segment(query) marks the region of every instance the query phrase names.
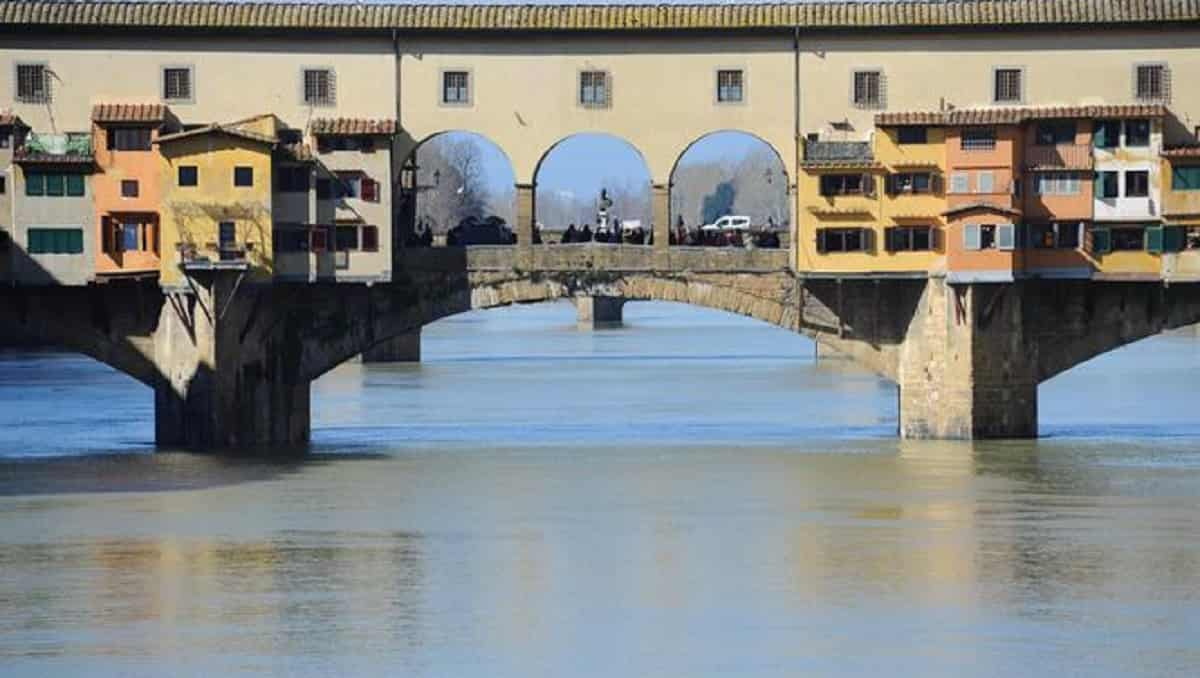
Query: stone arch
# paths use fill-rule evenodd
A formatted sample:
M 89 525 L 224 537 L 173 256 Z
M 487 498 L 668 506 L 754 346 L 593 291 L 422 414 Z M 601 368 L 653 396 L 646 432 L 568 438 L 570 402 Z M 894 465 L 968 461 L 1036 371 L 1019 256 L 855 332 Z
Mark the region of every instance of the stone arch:
M 644 206 L 646 213 L 643 218 L 648 220 L 651 215 L 651 189 L 654 179 L 653 170 L 645 153 L 631 141 L 617 134 L 602 130 L 586 130 L 572 133 L 557 140 L 542 153 L 534 166 L 532 176 L 532 187 L 534 198 L 533 213 L 544 212 L 545 202 L 549 199 L 545 194 L 546 184 L 543 174 L 548 159 L 570 142 L 588 137 L 603 139 L 605 143 L 615 143 L 634 154 L 644 170 L 646 180 L 644 186 L 646 202 Z M 623 189 L 631 186 L 636 187 L 639 182 L 636 180 L 619 186 L 608 186 L 609 189 Z
M 419 140 L 410 140 L 396 164 L 400 171 L 401 203 L 398 207 L 401 221 L 406 224 L 414 224 L 421 204 L 421 193 L 429 189 L 434 181 L 421 172 L 417 162 L 418 154 L 436 140 L 445 138 L 449 135 L 464 135 L 470 137 L 477 143 L 497 153 L 504 161 L 510 179 L 505 182 L 505 190 L 514 191 L 507 199 L 509 203 L 508 216 L 511 221 L 515 219 L 515 187 L 518 180 L 517 168 L 507 150 L 487 135 L 468 128 L 447 128 L 432 133 Z
M 730 127 L 714 129 L 695 138 L 686 144 L 675 157 L 667 177 L 669 222 L 674 225 L 679 215 L 676 210 L 676 177 L 681 163 L 687 154 L 698 146 L 718 135 L 731 134 L 741 135 L 755 141 L 760 146 L 770 150 L 774 157 L 778 168 L 782 174 L 781 178 L 785 200 L 787 204 L 786 212 L 789 221 L 795 221 L 795 216 L 792 201 L 794 200 L 793 181 L 787 161 L 778 148 L 762 136 L 753 132 L 739 128 Z

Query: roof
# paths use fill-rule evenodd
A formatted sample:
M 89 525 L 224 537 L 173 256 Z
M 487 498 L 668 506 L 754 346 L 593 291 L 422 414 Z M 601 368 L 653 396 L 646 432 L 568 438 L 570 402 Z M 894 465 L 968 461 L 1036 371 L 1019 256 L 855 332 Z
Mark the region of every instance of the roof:
M 209 134 L 223 134 L 269 145 L 273 145 L 278 142 L 276 138 L 241 129 L 231 124 L 219 124 L 216 123 L 190 130 L 160 136 L 154 143 L 170 143 L 176 141 Z
M 315 135 L 391 135 L 396 133 L 397 125 L 395 120 L 387 119 L 335 118 L 316 118 L 310 122 L 310 132 Z
M 281 144 L 275 148 L 280 159 L 298 162 L 312 162 L 314 158 L 311 147 L 305 143 L 295 143 L 291 144 Z
M 984 201 L 978 201 L 954 207 L 941 212 L 943 216 L 949 216 L 964 212 L 979 210 L 989 211 L 1016 217 L 1021 216 L 1021 211 L 1016 209 L 1011 208 Z
M 1019 124 L 1027 121 L 1057 119 L 1144 118 L 1164 117 L 1168 111 L 1163 104 L 1111 104 L 1105 105 L 1023 107 L 1004 107 L 948 110 L 939 112 L 896 112 L 880 113 L 875 116 L 875 123 L 879 126 L 927 125 L 936 126 L 949 126 L 995 124 Z
M 92 113 L 92 121 L 99 123 L 161 123 L 167 115 L 167 107 L 162 104 L 139 104 L 101 103 L 93 106 Z
M 1084 25 L 1195 21 L 1200 18 L 1200 0 L 836 0 L 825 2 L 717 4 L 549 5 L 466 5 L 407 4 L 394 0 L 376 3 L 164 2 L 115 2 L 21 0 L 0 3 L 0 23 L 57 26 L 264 29 L 415 29 L 488 31 L 505 30 L 645 30 L 649 29 L 828 28 L 960 27 L 1030 25 Z
M 1165 149 L 1161 152 L 1161 156 L 1169 159 L 1182 158 L 1200 158 L 1200 144 L 1193 144 L 1191 145 L 1179 146 Z

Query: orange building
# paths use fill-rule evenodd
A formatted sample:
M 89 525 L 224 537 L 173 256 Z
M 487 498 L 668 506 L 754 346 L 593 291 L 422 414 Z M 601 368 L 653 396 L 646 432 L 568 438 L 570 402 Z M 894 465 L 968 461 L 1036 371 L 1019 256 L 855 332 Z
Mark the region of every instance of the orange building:
M 98 169 L 93 182 L 99 246 L 96 255 L 96 273 L 98 278 L 157 275 L 160 267 L 161 238 L 160 227 L 162 202 L 160 158 L 153 144 L 165 125 L 172 125 L 167 107 L 160 104 L 100 104 L 93 107 L 92 115 L 95 161 Z
M 1092 261 L 1085 250 L 1086 238 L 1093 216 L 1093 185 L 1092 120 L 1080 117 L 1077 108 L 1031 110 L 1031 118 L 1023 127 L 1024 145 L 1022 154 L 1024 177 L 1022 185 L 1025 247 L 1023 269 L 1030 276 L 1060 278 L 1089 278 L 1093 270 Z

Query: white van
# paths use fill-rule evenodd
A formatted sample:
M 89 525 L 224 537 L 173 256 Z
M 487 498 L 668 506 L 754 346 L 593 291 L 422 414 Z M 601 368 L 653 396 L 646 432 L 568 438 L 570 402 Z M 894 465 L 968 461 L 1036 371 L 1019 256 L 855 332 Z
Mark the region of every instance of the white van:
M 728 215 L 719 218 L 714 223 L 705 225 L 701 228 L 704 230 L 735 231 L 750 231 L 751 223 L 750 217 L 746 216 L 738 216 Z

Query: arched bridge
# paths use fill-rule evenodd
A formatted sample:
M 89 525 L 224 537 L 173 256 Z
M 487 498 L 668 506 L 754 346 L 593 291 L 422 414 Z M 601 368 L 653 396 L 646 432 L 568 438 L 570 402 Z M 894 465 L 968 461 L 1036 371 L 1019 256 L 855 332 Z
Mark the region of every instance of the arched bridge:
M 868 276 L 817 277 L 794 274 L 784 251 L 589 245 L 401 249 L 390 284 L 250 284 L 233 271 L 194 273 L 187 291 L 164 292 L 153 282 L 80 287 L 13 287 L 0 291 L 0 320 L 42 340 L 87 354 L 152 386 L 156 399 L 156 436 L 159 444 L 201 448 L 305 443 L 309 437 L 310 381 L 355 355 L 449 315 L 477 309 L 566 298 L 597 297 L 681 302 L 737 313 L 810 336 L 899 385 L 901 436 L 916 438 L 1030 437 L 1037 434 L 1037 384 L 1098 354 L 1167 329 L 1200 322 L 1200 286 L 1153 283 L 1034 280 L 1003 284 L 948 284 L 943 278 Z

